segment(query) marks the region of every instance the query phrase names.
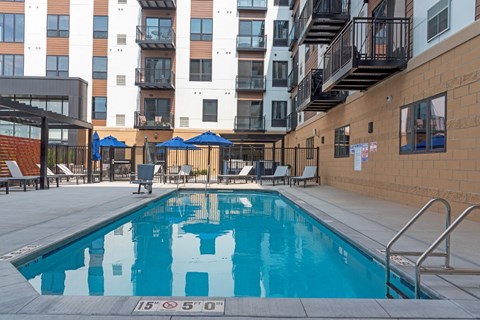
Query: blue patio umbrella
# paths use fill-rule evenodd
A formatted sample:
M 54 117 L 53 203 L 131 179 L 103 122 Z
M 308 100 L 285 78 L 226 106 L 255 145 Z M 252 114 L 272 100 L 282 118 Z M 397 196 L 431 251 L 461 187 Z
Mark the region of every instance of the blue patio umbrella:
M 190 150 L 199 150 L 201 149 L 193 145 L 185 143 L 183 139 L 177 136 L 167 141 L 160 143 L 159 143 L 154 146 L 161 148 L 167 148 L 183 150 L 187 149 Z
M 116 138 L 110 135 L 100 140 L 100 142 L 99 142 L 101 147 L 128 147 L 126 144 L 120 141 Z
M 100 147 L 100 139 L 98 134 L 95 130 L 94 136 L 93 134 L 92 149 L 92 160 L 95 161 L 101 160 Z
M 210 174 L 210 146 L 218 146 L 227 147 L 233 145 L 231 141 L 224 138 L 211 131 L 208 131 L 185 141 L 185 143 L 190 144 L 200 145 L 204 145 L 208 146 L 208 164 L 207 183 L 209 182 Z

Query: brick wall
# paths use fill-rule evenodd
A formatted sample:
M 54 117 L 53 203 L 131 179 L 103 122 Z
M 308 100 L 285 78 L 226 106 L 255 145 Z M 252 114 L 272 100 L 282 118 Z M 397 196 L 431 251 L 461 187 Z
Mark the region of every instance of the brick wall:
M 344 189 L 393 201 L 421 206 L 433 197 L 444 197 L 450 201 L 456 215 L 468 205 L 480 203 L 480 57 L 479 53 L 480 43 L 480 22 L 456 34 L 449 47 L 436 46 L 423 55 L 411 61 L 407 70 L 395 75 L 362 93 L 357 92 L 347 99 L 347 103 L 335 107 L 325 115 L 316 117 L 293 133 L 287 136 L 286 146 L 305 145 L 305 140 L 312 135 L 312 129 L 316 128 L 319 137 L 315 137 L 315 147 L 320 146 L 320 171 L 323 183 Z M 399 150 L 400 107 L 445 92 L 447 96 L 447 151 L 440 153 L 400 155 Z M 334 158 L 334 129 L 350 124 L 350 144 L 356 144 L 376 141 L 378 145 L 378 152 L 369 154 L 368 162 L 362 163 L 362 171 L 354 171 L 354 157 L 344 158 Z M 373 133 L 368 133 L 368 124 L 371 120 L 374 124 Z M 385 100 L 388 95 L 394 97 L 390 103 Z M 320 144 L 321 136 L 325 136 L 325 144 Z
M 39 175 L 39 170 L 36 164 L 40 163 L 40 140 L 0 135 L 0 177 L 10 176 L 9 171 L 5 163 L 5 160 L 16 160 L 21 170 L 24 175 Z

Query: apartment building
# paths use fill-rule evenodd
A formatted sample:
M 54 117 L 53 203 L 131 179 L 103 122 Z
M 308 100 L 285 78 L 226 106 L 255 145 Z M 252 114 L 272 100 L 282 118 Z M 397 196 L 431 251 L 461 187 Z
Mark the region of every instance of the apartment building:
M 143 145 L 145 136 L 151 141 L 163 142 L 178 134 L 186 138 L 211 129 L 224 134 L 234 141 L 254 141 L 258 139 L 273 142 L 283 138 L 286 132 L 286 115 L 289 110 L 289 95 L 286 89 L 289 64 L 288 39 L 290 11 L 286 0 L 226 0 L 222 1 L 204 0 L 177 1 L 173 0 L 91 0 L 0 0 L 0 37 L 1 76 L 53 78 L 80 78 L 88 83 L 87 108 L 87 119 L 93 123 L 100 136 L 113 135 L 131 145 Z M 26 97 L 17 93 L 0 89 L 0 94 L 18 100 Z M 57 142 L 72 143 L 64 133 Z M 41 95 L 34 97 L 33 105 L 40 106 Z M 3 123 L 4 128 L 15 125 Z M 23 132 L 5 129 L 4 132 Z M 44 101 L 49 93 L 45 92 Z
M 286 146 L 319 147 L 322 182 L 340 188 L 400 202 L 421 205 L 436 196 L 450 200 L 456 213 L 467 205 L 480 203 L 480 179 L 479 173 L 480 131 L 479 86 L 480 64 L 478 47 L 480 42 L 479 1 L 429 0 L 425 1 L 405 0 L 306 0 L 290 1 L 294 24 L 290 32 L 289 43 L 293 61 L 289 76 L 289 89 L 294 113 L 288 117 L 299 121 L 286 138 Z

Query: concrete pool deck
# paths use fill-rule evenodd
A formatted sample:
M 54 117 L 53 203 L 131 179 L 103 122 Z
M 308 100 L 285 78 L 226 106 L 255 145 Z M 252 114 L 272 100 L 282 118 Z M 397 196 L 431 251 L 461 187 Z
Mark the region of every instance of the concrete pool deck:
M 422 276 L 422 283 L 443 298 L 438 300 L 329 299 L 272 299 L 250 298 L 211 298 L 224 302 L 224 312 L 212 314 L 149 313 L 133 311 L 138 302 L 149 297 L 114 297 L 42 296 L 37 293 L 9 261 L 21 261 L 30 255 L 49 251 L 48 246 L 65 244 L 69 238 L 82 236 L 89 228 L 99 224 L 106 224 L 123 212 L 141 205 L 175 189 L 175 184 L 155 184 L 153 195 L 132 195 L 137 186 L 122 182 L 65 186 L 48 190 L 22 192 L 12 187 L 10 195 L 0 194 L 0 319 L 169 319 L 176 320 L 194 317 L 198 319 L 265 319 L 272 318 L 295 319 L 301 318 L 322 319 L 480 319 L 480 276 Z M 309 211 L 316 217 L 378 259 L 383 259 L 382 250 L 391 238 L 420 208 L 403 205 L 360 195 L 326 186 L 309 186 L 305 188 L 249 184 L 212 184 L 211 188 L 237 188 L 277 190 Z M 480 267 L 480 223 L 473 221 L 465 221 L 452 236 L 452 267 Z M 426 248 L 441 231 L 444 223 L 444 215 L 437 213 L 426 215 L 396 248 Z M 392 264 L 398 272 L 411 277 L 413 273 L 412 267 Z M 187 184 L 186 187 L 202 188 L 202 184 Z

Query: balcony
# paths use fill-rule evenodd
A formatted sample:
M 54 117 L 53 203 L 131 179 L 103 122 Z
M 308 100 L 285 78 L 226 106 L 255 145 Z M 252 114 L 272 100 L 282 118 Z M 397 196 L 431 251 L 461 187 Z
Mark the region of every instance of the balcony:
M 312 69 L 304 78 L 300 83 L 298 87 L 298 103 L 297 112 L 310 111 L 321 111 L 326 112 L 337 105 L 344 102 L 348 95 L 348 91 L 337 91 L 323 92 L 322 87 L 323 69 Z
M 173 71 L 164 69 L 153 69 L 137 68 L 136 70 L 135 85 L 140 87 L 142 89 L 150 89 L 163 90 L 161 89 L 170 90 L 174 90 L 175 88 L 174 84 L 175 80 L 175 75 Z
M 134 128 L 146 130 L 172 130 L 174 127 L 174 113 L 166 114 L 159 114 L 159 115 L 148 113 L 140 112 L 136 111 L 134 117 Z
M 298 116 L 296 111 L 294 111 L 287 116 L 287 122 L 286 126 L 287 132 L 294 131 L 296 130 L 297 124 L 298 119 L 297 118 Z
M 139 3 L 142 9 L 164 9 L 175 10 L 176 8 L 176 4 L 175 0 L 138 0 Z
M 299 69 L 296 68 L 292 69 L 288 76 L 288 92 L 291 92 L 298 84 L 298 70 Z
M 240 11 L 267 11 L 267 1 L 265 0 L 237 0 L 237 10 Z
M 266 77 L 264 76 L 237 76 L 236 81 L 236 91 L 239 92 L 265 92 L 266 90 Z
M 396 72 L 405 69 L 409 60 L 410 28 L 409 18 L 353 18 L 334 40 L 324 54 L 324 81 L 322 91 L 339 90 L 365 90 Z
M 298 22 L 295 22 L 292 27 L 289 33 L 288 45 L 289 51 L 292 51 L 295 44 L 297 43 L 298 39 Z
M 263 116 L 254 117 L 252 116 L 236 116 L 235 118 L 234 131 L 265 131 L 265 117 Z
M 343 27 L 350 19 L 350 0 L 307 0 L 298 19 L 299 37 L 299 45 L 304 44 L 329 44 L 333 40 Z
M 175 49 L 175 34 L 174 30 L 170 27 L 155 27 L 137 26 L 136 37 L 136 43 L 143 49 L 149 50 L 150 49 Z
M 266 51 L 267 38 L 265 35 L 261 36 L 243 35 L 238 35 L 237 38 L 237 51 Z

